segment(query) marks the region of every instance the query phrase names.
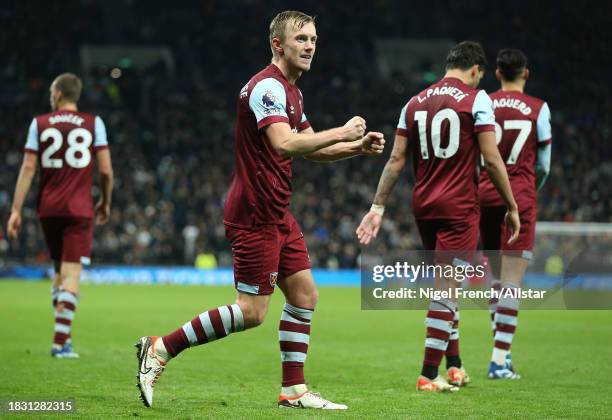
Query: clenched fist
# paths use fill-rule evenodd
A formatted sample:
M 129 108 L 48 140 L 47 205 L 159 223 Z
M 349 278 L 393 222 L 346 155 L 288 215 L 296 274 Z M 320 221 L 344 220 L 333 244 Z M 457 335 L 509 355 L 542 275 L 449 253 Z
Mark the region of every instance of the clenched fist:
M 344 137 L 344 141 L 348 142 L 353 141 L 360 139 L 364 136 L 366 128 L 366 121 L 362 117 L 356 116 L 348 121 L 343 127 L 345 132 Z
M 369 132 L 363 137 L 362 142 L 362 153 L 366 155 L 378 155 L 383 153 L 384 147 L 385 142 L 384 135 L 379 132 Z

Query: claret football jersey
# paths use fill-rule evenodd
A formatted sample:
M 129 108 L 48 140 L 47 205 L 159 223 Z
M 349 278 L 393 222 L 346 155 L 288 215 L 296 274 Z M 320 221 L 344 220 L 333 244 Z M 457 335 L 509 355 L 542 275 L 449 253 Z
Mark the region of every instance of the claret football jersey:
M 397 128 L 397 134 L 408 138 L 412 154 L 416 180 L 413 191 L 413 206 L 415 219 L 462 219 L 479 213 L 478 198 L 478 160 L 480 151 L 476 134 L 486 131 L 494 131 L 494 118 L 491 100 L 485 91 L 472 88 L 456 78 L 444 78 L 413 97 L 402 109 Z
M 38 198 L 38 212 L 40 217 L 54 217 L 58 216 L 75 217 L 93 217 L 94 213 L 92 198 L 92 181 L 95 157 L 97 151 L 108 147 L 105 125 L 100 117 L 81 112 L 62 110 L 35 117 L 31 122 L 24 152 L 37 154 L 39 158 L 40 174 L 40 186 Z
M 552 140 L 550 120 L 550 111 L 547 103 L 542 100 L 517 91 L 499 91 L 491 94 L 496 122 L 496 138 L 501 156 L 506 165 L 513 193 L 520 209 L 537 204 L 536 183 L 536 165 L 538 148 L 550 144 Z M 503 201 L 486 172 L 482 171 L 480 175 L 479 195 L 482 206 L 504 206 Z
M 310 127 L 304 111 L 303 98 L 299 89 L 287 81 L 278 67 L 271 64 L 250 79 L 240 92 L 237 107 L 237 119 L 235 133 L 235 166 L 224 210 L 224 222 L 229 226 L 248 228 L 261 224 L 282 224 L 288 211 L 292 189 L 292 159 L 280 156 L 273 147 L 265 132 L 265 127 L 274 123 L 283 122 L 288 124 L 293 132 L 298 132 Z

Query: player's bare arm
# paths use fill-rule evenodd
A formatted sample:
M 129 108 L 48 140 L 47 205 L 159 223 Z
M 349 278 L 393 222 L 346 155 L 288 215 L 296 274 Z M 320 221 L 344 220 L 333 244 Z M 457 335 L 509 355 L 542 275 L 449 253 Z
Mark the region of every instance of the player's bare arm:
M 396 135 L 393 149 L 390 158 L 385 166 L 379 182 L 374 200 L 374 204 L 384 206 L 385 202 L 392 191 L 406 163 L 406 153 L 408 141 L 407 137 Z
M 547 179 L 550 172 L 551 152 L 552 146 L 549 144 L 538 148 L 537 156 L 536 169 L 536 190 L 539 191 L 544 185 Z
M 101 192 L 101 196 L 95 208 L 96 215 L 95 220 L 96 224 L 101 225 L 106 223 L 110 216 L 111 201 L 113 185 L 113 172 L 110 153 L 108 149 L 97 151 L 97 159 L 99 175 L 99 181 Z
M 341 142 L 352 142 L 361 139 L 365 133 L 366 124 L 363 118 L 356 116 L 348 121 L 344 126 L 331 129 L 315 133 L 305 130 L 299 133 L 292 132 L 289 124 L 282 122 L 270 124 L 266 129 L 266 134 L 275 150 L 283 157 L 296 157 L 303 156 L 316 151 Z
M 368 132 L 365 136 L 358 140 L 351 142 L 347 142 L 337 143 L 304 156 L 307 159 L 317 162 L 332 162 L 360 155 L 376 156 L 382 154 L 384 150 L 384 146 L 385 142 L 383 133 L 377 132 Z M 313 129 L 310 127 L 300 132 L 303 133 L 314 133 Z
M 17 235 L 21 226 L 21 212 L 28 192 L 31 186 L 32 180 L 36 172 L 38 160 L 38 155 L 31 153 L 25 153 L 15 189 L 11 213 L 8 223 L 7 231 L 9 238 L 17 239 Z
M 383 172 L 379 181 L 373 204 L 371 210 L 365 215 L 356 231 L 360 243 L 367 246 L 373 238 L 376 238 L 382 222 L 382 217 L 384 210 L 384 204 L 392 191 L 406 163 L 406 153 L 408 141 L 407 137 L 396 135 L 393 149 L 390 157 L 384 168 Z
M 511 244 L 515 242 L 518 237 L 520 229 L 520 224 L 517 204 L 512 193 L 505 165 L 502 159 L 497 146 L 494 132 L 488 131 L 477 134 L 480 150 L 482 154 L 485 168 L 497 190 L 500 194 L 508 210 L 505 219 L 505 223 L 512 233 L 507 243 Z

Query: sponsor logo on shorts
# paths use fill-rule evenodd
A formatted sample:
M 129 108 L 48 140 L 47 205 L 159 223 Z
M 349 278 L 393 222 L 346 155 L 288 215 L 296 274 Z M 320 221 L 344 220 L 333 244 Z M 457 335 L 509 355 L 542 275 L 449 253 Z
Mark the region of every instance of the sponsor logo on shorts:
M 271 274 L 270 272 L 269 279 L 270 285 L 274 288 L 277 282 L 278 276 L 278 272 L 272 272 Z

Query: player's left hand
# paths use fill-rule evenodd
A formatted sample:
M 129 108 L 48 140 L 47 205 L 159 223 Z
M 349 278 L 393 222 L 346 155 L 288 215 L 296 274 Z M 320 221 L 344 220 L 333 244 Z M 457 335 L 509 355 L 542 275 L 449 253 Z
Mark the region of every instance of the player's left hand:
M 8 237 L 12 239 L 16 239 L 21 226 L 22 220 L 20 213 L 15 211 L 11 213 L 8 223 L 7 230 Z
M 520 230 L 520 220 L 518 210 L 509 210 L 505 215 L 504 221 L 506 226 L 506 229 L 510 232 L 510 236 L 507 242 L 508 245 L 512 245 L 518 238 Z
M 377 132 L 368 132 L 362 139 L 362 153 L 366 155 L 378 155 L 383 153 L 384 147 L 385 142 L 383 133 Z
M 102 202 L 98 202 L 95 209 L 96 213 L 95 221 L 96 225 L 101 225 L 105 224 L 109 220 L 110 214 L 110 204 L 107 204 Z
M 376 238 L 381 226 L 382 222 L 382 216 L 371 211 L 365 215 L 356 231 L 357 236 L 361 245 L 367 245 L 371 242 L 373 238 Z

